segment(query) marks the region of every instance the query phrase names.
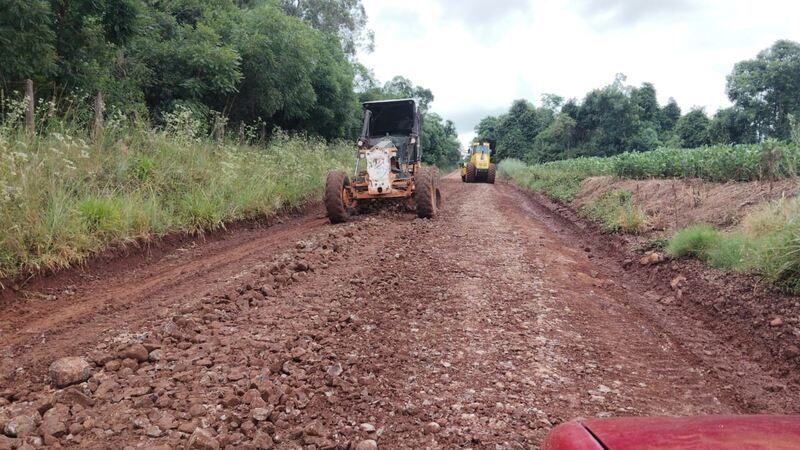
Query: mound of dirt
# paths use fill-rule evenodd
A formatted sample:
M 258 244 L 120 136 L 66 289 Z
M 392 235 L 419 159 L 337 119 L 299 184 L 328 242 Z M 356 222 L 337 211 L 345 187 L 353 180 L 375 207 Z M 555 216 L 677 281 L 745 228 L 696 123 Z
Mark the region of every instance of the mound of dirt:
M 800 183 L 797 178 L 772 182 L 738 182 L 718 183 L 695 179 L 659 179 L 639 180 L 621 179 L 607 176 L 587 178 L 582 184 L 581 189 L 571 205 L 578 208 L 590 203 L 609 191 L 622 190 L 631 192 L 635 203 L 646 210 L 653 231 L 680 229 L 694 223 L 705 223 L 724 228 L 732 227 L 757 206 L 765 202 L 796 195 L 800 189 Z

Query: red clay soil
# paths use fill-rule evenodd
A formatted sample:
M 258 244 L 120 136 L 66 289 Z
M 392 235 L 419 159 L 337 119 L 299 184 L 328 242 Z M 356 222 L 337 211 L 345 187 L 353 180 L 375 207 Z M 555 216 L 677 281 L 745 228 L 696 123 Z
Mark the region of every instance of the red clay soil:
M 583 181 L 581 188 L 571 205 L 580 208 L 612 190 L 624 190 L 632 193 L 634 203 L 645 209 L 649 225 L 653 231 L 674 230 L 698 223 L 706 223 L 725 228 L 730 228 L 740 223 L 749 213 L 770 201 L 797 195 L 800 185 L 797 178 L 776 181 L 730 182 L 723 183 L 706 181 L 698 179 L 655 179 L 635 180 L 604 176 L 589 178 Z
M 383 449 L 455 448 L 534 449 L 554 425 L 579 416 L 676 415 L 723 413 L 800 413 L 800 393 L 792 375 L 769 364 L 777 360 L 757 337 L 743 348 L 696 310 L 658 303 L 651 283 L 664 284 L 661 272 L 649 279 L 645 269 L 626 270 L 622 250 L 590 228 L 565 219 L 534 197 L 505 184 L 462 184 L 455 173 L 442 182 L 447 207 L 436 220 L 418 220 L 411 214 L 386 211 L 359 216 L 352 223 L 330 226 L 318 210 L 269 228 L 240 230 L 223 238 L 137 259 L 125 271 L 119 263 L 27 285 L 25 294 L 5 295 L 0 320 L 0 431 L 22 437 L 0 437 L 0 448 L 31 445 L 97 448 L 232 448 L 325 449 L 370 448 L 372 439 Z M 53 361 L 70 356 L 86 357 L 92 372 L 87 381 L 56 390 L 47 369 Z M 782 332 L 790 335 L 796 324 L 787 318 Z M 720 312 L 717 322 L 740 326 Z M 680 304 L 694 297 L 688 289 Z

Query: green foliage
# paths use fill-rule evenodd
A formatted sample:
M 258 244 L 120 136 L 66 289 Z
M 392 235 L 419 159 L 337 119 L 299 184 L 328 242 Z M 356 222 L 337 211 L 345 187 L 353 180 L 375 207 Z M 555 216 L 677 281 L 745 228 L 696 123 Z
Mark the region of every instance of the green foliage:
M 177 120 L 170 132 L 158 132 L 145 128 L 108 128 L 102 140 L 90 144 L 84 133 L 75 129 L 30 136 L 18 128 L 0 128 L 0 231 L 0 280 L 24 271 L 61 268 L 79 261 L 114 244 L 122 244 L 138 239 L 152 239 L 173 232 L 198 233 L 218 227 L 230 221 L 272 214 L 285 207 L 296 207 L 321 194 L 327 170 L 348 167 L 353 155 L 349 144 L 328 144 L 316 138 L 275 133 L 266 148 L 224 142 L 212 142 L 190 130 L 178 130 L 178 126 L 195 127 L 196 122 Z
M 661 110 L 658 116 L 658 121 L 660 132 L 666 135 L 670 133 L 676 126 L 682 114 L 681 109 L 674 98 L 670 98 L 667 104 Z
M 625 75 L 619 74 L 611 85 L 587 93 L 581 101 L 574 99 L 564 102 L 562 98 L 548 94 L 542 98 L 542 107 L 538 108 L 526 100 L 515 100 L 507 113 L 497 117 L 489 116 L 475 128 L 481 139 L 495 141 L 498 158 L 513 158 L 533 163 L 538 163 L 584 156 L 610 156 L 624 153 L 648 151 L 660 148 L 692 148 L 715 144 L 754 144 L 768 137 L 787 142 L 791 137 L 791 115 L 800 116 L 800 44 L 789 41 L 778 41 L 770 48 L 760 53 L 756 59 L 739 63 L 728 79 L 728 95 L 736 106 L 719 110 L 711 120 L 702 109 L 695 109 L 684 115 L 674 98 L 662 107 L 658 104 L 656 88 L 649 82 L 637 87 L 625 85 Z
M 675 130 L 679 138 L 683 148 L 693 148 L 710 144 L 709 129 L 710 120 L 703 109 L 694 109 L 678 120 Z
M 50 76 L 56 71 L 56 54 L 54 46 L 55 34 L 51 27 L 52 19 L 52 12 L 49 1 L 43 0 L 5 0 L 0 8 L 0 65 L 3 69 L 0 75 L 0 81 L 4 82 L 13 81 L 29 78 L 40 80 Z
M 119 228 L 121 217 L 119 201 L 113 198 L 90 197 L 78 203 L 78 210 L 83 220 L 85 221 L 88 232 L 99 235 L 113 234 L 113 232 Z
M 444 171 L 455 168 L 461 158 L 459 141 L 456 128 L 452 121 L 445 121 L 438 115 L 434 113 L 429 113 L 423 117 L 422 136 L 422 144 L 423 148 L 422 157 L 422 161 L 427 164 L 435 165 Z
M 678 232 L 670 241 L 668 249 L 673 256 L 694 256 L 704 260 L 714 267 L 722 269 L 742 271 L 754 271 L 762 275 L 766 281 L 778 287 L 795 293 L 800 292 L 800 199 L 795 198 L 781 200 L 766 204 L 746 217 L 742 226 L 734 231 L 724 232 L 706 225 L 694 225 Z
M 533 144 L 537 135 L 548 127 L 553 118 L 553 111 L 543 108 L 537 108 L 528 101 L 521 99 L 515 100 L 507 114 L 499 118 L 495 131 L 497 139 L 496 150 L 497 158 L 501 160 L 506 158 L 525 159 L 533 153 Z
M 646 230 L 647 222 L 647 217 L 643 210 L 638 206 L 634 204 L 631 192 L 620 190 L 613 190 L 603 194 L 593 201 L 584 206 L 581 210 L 582 214 L 591 219 L 600 223 L 607 232 L 620 232 L 630 234 L 638 234 Z
M 500 118 L 493 116 L 487 116 L 479 122 L 474 129 L 477 141 L 483 143 L 489 143 L 492 149 L 496 149 L 497 139 L 497 129 L 500 122 Z
M 743 61 L 736 64 L 727 81 L 727 93 L 732 102 L 753 118 L 753 125 L 761 136 L 785 140 L 791 138 L 790 115 L 800 116 L 800 43 L 780 39 L 771 47 L 759 53 L 755 59 Z
M 19 89 L 19 82 L 26 77 L 35 78 L 37 95 L 44 98 L 60 97 L 64 91 L 90 93 L 103 91 L 108 109 L 114 108 L 132 119 L 159 122 L 165 113 L 180 104 L 207 115 L 215 111 L 238 123 L 263 123 L 265 131 L 277 126 L 291 130 L 301 130 L 331 139 L 352 136 L 357 124 L 353 58 L 357 49 L 371 47 L 371 33 L 366 30 L 366 17 L 361 0 L 303 1 L 252 0 L 233 2 L 226 0 L 166 0 L 152 3 L 138 0 L 81 1 L 43 0 L 28 1 L 8 0 L 0 12 L 0 90 Z
M 367 19 L 364 7 L 359 0 L 281 0 L 281 6 L 286 13 L 305 20 L 315 28 L 340 41 L 343 50 L 349 55 L 355 55 L 358 49 L 372 50 L 374 43 L 373 31 L 366 29 Z
M 529 190 L 541 192 L 558 201 L 567 202 L 571 201 L 579 191 L 582 181 L 591 174 L 600 174 L 606 170 L 610 170 L 603 159 L 595 157 L 596 158 L 581 158 L 569 160 L 569 164 L 561 164 L 557 162 L 530 166 L 518 160 L 508 159 L 501 161 L 498 167 L 498 173 L 503 177 L 511 179 L 518 185 Z
M 561 113 L 550 124 L 547 128 L 537 135 L 533 144 L 532 156 L 532 160 L 544 162 L 552 160 L 557 155 L 565 155 L 574 147 L 577 122 L 567 114 Z
M 671 256 L 676 257 L 692 256 L 700 258 L 707 258 L 711 248 L 717 245 L 720 238 L 720 232 L 712 226 L 704 224 L 696 224 L 678 232 L 671 240 L 667 247 L 667 251 Z
M 718 144 L 753 143 L 758 142 L 758 137 L 755 129 L 753 125 L 754 119 L 751 114 L 739 107 L 732 107 L 719 110 L 715 115 L 708 126 L 708 133 L 710 142 Z

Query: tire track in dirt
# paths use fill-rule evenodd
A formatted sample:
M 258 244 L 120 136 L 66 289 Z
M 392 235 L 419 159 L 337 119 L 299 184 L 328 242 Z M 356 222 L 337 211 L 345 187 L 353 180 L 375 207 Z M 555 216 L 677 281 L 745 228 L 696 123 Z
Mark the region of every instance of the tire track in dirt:
M 697 336 L 665 319 L 641 311 L 641 295 L 600 255 L 591 259 L 574 233 L 531 214 L 537 210 L 507 185 L 463 184 L 450 175 L 442 183 L 448 205 L 438 219 L 430 221 L 388 211 L 358 217 L 351 223 L 328 227 L 311 218 L 299 219 L 306 225 L 266 235 L 235 252 L 215 254 L 213 267 L 173 288 L 174 279 L 151 271 L 152 286 L 136 294 L 143 307 L 87 316 L 88 324 L 61 321 L 60 337 L 77 336 L 84 346 L 57 343 L 44 351 L 37 345 L 25 360 L 33 367 L 44 367 L 57 357 L 84 353 L 95 366 L 90 380 L 62 391 L 49 388 L 44 377 L 15 372 L 4 360 L 1 374 L 8 386 L 0 395 L 0 422 L 21 414 L 43 423 L 26 439 L 86 448 L 185 448 L 201 439 L 230 448 L 352 448 L 369 438 L 385 449 L 451 448 L 498 449 L 535 448 L 553 425 L 580 416 L 795 412 L 799 403 L 795 391 L 776 392 L 768 409 L 742 400 L 736 393 L 744 383 L 763 388 L 771 378 L 748 365 L 746 378 L 724 379 L 682 342 L 686 338 L 718 346 L 711 336 Z M 55 415 L 69 432 L 47 437 L 41 413 Z M 146 343 L 147 359 L 132 359 L 131 344 Z M 731 350 L 729 364 L 745 364 L 748 358 Z M 125 303 L 130 299 L 104 298 Z

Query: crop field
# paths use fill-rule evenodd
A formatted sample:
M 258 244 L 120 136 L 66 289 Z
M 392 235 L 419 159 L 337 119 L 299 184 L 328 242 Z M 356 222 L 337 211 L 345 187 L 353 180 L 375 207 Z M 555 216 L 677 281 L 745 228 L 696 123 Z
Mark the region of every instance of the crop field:
M 582 180 L 588 177 L 609 175 L 624 178 L 642 179 L 651 178 L 696 178 L 718 182 L 738 181 L 774 180 L 796 176 L 800 171 L 800 146 L 793 143 L 768 142 L 763 144 L 743 145 L 721 145 L 691 149 L 661 149 L 645 152 L 630 152 L 608 157 L 577 158 L 528 166 L 517 160 L 504 160 L 499 167 L 500 173 L 525 187 L 544 192 L 556 199 L 569 202 L 578 191 Z

